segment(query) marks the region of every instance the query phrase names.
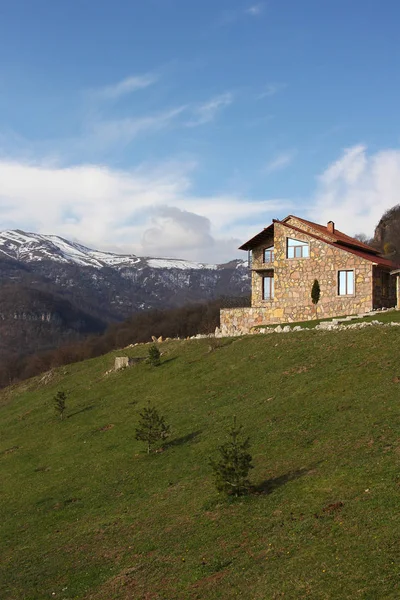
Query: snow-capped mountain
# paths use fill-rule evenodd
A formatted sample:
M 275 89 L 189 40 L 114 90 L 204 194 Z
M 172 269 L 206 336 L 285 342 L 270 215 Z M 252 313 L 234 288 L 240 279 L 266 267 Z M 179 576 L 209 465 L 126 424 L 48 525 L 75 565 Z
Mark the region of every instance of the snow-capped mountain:
M 78 243 L 69 241 L 58 236 L 29 233 L 19 230 L 7 230 L 0 233 L 0 253 L 14 259 L 27 263 L 37 262 L 49 260 L 66 264 L 73 264 L 84 267 L 92 267 L 99 269 L 106 267 L 119 268 L 134 266 L 142 268 L 146 265 L 155 269 L 171 269 L 190 270 L 205 269 L 216 270 L 219 266 L 176 259 L 160 258 L 140 258 L 134 255 L 123 255 L 91 249 Z M 238 266 L 244 262 L 238 261 Z
M 128 318 L 134 313 L 148 309 L 162 309 L 178 307 L 190 302 L 218 299 L 222 296 L 230 297 L 247 296 L 250 291 L 250 278 L 247 262 L 236 260 L 223 265 L 210 265 L 175 259 L 159 258 L 141 258 L 134 255 L 121 255 L 94 250 L 80 244 L 52 235 L 42 235 L 16 230 L 0 232 L 0 358 L 16 354 L 21 355 L 46 350 L 81 338 L 89 333 L 100 333 L 111 323 Z
M 247 261 L 235 260 L 225 264 L 206 264 L 167 258 L 141 258 L 134 255 L 121 255 L 91 249 L 85 246 L 54 235 L 43 235 L 16 230 L 0 231 L 0 280 L 2 284 L 9 282 L 22 283 L 26 286 L 45 289 L 68 298 L 74 305 L 107 322 L 124 319 L 136 311 L 154 308 L 167 308 L 182 305 L 187 302 L 216 299 L 221 296 L 238 296 L 247 295 L 251 287 Z

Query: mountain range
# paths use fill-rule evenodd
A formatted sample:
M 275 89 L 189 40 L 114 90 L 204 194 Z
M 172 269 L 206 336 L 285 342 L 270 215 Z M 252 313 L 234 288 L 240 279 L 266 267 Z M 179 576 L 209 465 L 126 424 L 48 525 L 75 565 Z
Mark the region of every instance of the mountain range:
M 158 308 L 172 308 L 191 302 L 210 300 L 223 296 L 247 296 L 250 290 L 250 276 L 246 260 L 234 260 L 225 264 L 209 264 L 193 262 L 172 258 L 142 257 L 99 251 L 54 235 L 44 235 L 16 230 L 7 230 L 0 233 L 0 355 L 12 352 L 19 355 L 54 347 L 64 342 L 79 339 L 84 334 L 102 332 L 109 323 L 121 321 L 135 312 Z

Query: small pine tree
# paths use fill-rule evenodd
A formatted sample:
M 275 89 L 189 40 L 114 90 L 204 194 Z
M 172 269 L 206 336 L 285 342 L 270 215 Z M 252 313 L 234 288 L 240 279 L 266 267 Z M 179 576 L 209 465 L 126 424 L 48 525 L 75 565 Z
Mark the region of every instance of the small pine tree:
M 153 367 L 158 366 L 162 363 L 160 358 L 161 356 L 160 351 L 157 346 L 153 344 L 149 347 L 148 352 L 148 361 Z
M 315 305 L 316 315 L 317 317 L 317 306 L 320 299 L 320 287 L 319 283 L 317 279 L 315 279 L 313 283 L 312 289 L 311 292 L 311 298 L 314 305 Z
M 239 496 L 247 493 L 250 488 L 250 483 L 248 479 L 249 470 L 253 468 L 252 461 L 252 457 L 248 451 L 250 445 L 250 441 L 248 437 L 243 439 L 242 434 L 242 426 L 238 426 L 235 415 L 232 425 L 228 430 L 228 441 L 223 444 L 218 448 L 219 456 L 217 459 L 210 459 L 209 463 L 214 473 L 216 487 L 219 491 L 227 493 L 229 495 Z
M 156 408 L 149 403 L 140 414 L 140 421 L 136 431 L 136 439 L 147 443 L 147 452 L 150 453 L 152 447 L 157 441 L 164 440 L 170 435 L 170 426 L 165 423 L 164 417 L 160 416 Z
M 64 414 L 66 410 L 66 402 L 67 396 L 65 392 L 63 391 L 58 391 L 56 395 L 55 395 L 53 399 L 54 401 L 54 406 L 56 411 L 59 415 L 61 420 L 65 419 L 64 418 Z

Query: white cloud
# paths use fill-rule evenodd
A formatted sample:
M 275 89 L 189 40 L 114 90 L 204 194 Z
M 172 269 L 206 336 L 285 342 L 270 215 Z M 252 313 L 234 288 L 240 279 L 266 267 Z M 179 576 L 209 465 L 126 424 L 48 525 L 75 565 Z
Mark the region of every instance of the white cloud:
M 318 188 L 312 210 L 310 210 L 309 217 L 322 223 L 333 220 L 339 229 L 349 234 L 362 232 L 371 236 L 383 213 L 400 202 L 400 149 L 388 149 L 369 154 L 365 145 L 356 145 L 344 151 L 341 157 L 329 166 L 318 179 Z
M 93 110 L 88 111 L 80 132 L 73 137 L 35 141 L 31 141 L 10 130 L 0 131 L 0 156 L 9 158 L 13 156 L 34 160 L 41 156 L 47 159 L 50 154 L 57 160 L 81 162 L 101 160 L 108 151 L 113 150 L 120 151 L 137 138 L 174 128 L 195 127 L 212 122 L 222 110 L 233 102 L 233 95 L 230 91 L 217 96 L 202 104 L 189 104 L 172 107 L 157 112 L 119 118 L 105 114 L 101 111 Z
M 208 123 L 214 120 L 218 112 L 230 105 L 233 101 L 233 95 L 230 91 L 213 98 L 207 102 L 198 106 L 193 108 L 193 119 L 186 124 L 192 127 Z
M 121 119 L 106 119 L 95 121 L 91 123 L 87 134 L 83 138 L 83 144 L 93 144 L 97 147 L 108 147 L 117 144 L 127 144 L 140 135 L 146 133 L 159 131 L 168 127 L 186 110 L 187 106 L 180 106 L 156 114 L 139 117 L 133 117 Z
M 0 160 L 0 229 L 17 228 L 44 233 L 51 233 L 82 242 L 94 248 L 145 255 L 156 254 L 212 262 L 222 262 L 238 256 L 237 246 L 279 213 L 283 203 L 278 200 L 251 200 L 240 196 L 218 195 L 198 196 L 191 191 L 190 171 L 194 165 L 171 163 L 156 168 L 142 167 L 131 170 L 117 170 L 97 165 L 84 165 L 64 168 L 51 164 L 33 164 Z
M 252 17 L 254 18 L 259 17 L 263 14 L 265 6 L 265 2 L 260 2 L 255 4 L 251 5 L 244 9 L 243 8 L 235 9 L 229 9 L 222 12 L 219 17 L 215 25 L 220 26 L 225 26 L 233 24 L 240 20 L 243 20 L 243 17 Z
M 259 3 L 251 6 L 245 10 L 245 13 L 250 15 L 254 17 L 260 16 L 263 12 L 264 8 L 264 4 L 263 3 Z
M 282 90 L 286 88 L 286 84 L 282 83 L 271 83 L 266 86 L 265 87 L 263 91 L 258 95 L 257 95 L 256 99 L 259 100 L 269 97 L 273 96 Z
M 268 162 L 264 170 L 268 174 L 281 170 L 289 166 L 293 161 L 295 155 L 295 151 L 287 151 L 282 153 L 281 153 L 276 156 Z
M 130 76 L 114 84 L 100 88 L 91 92 L 94 97 L 106 100 L 116 100 L 123 96 L 148 87 L 157 82 L 158 78 L 155 74 L 150 73 L 141 75 Z
M 183 253 L 187 256 L 192 252 L 202 247 L 209 249 L 215 245 L 215 241 L 211 234 L 211 224 L 209 219 L 205 217 L 176 207 L 164 206 L 157 208 L 154 212 L 151 219 L 151 226 L 145 230 L 141 240 L 145 255 L 156 256 L 164 256 L 175 255 L 177 251 Z
M 195 127 L 212 122 L 217 116 L 219 112 L 228 106 L 233 102 L 233 95 L 230 91 L 213 98 L 204 104 L 194 105 L 184 105 L 165 110 L 158 113 L 136 117 L 129 117 L 121 119 L 97 118 L 88 123 L 84 134 L 75 142 L 75 146 L 80 146 L 85 148 L 101 150 L 117 145 L 126 145 L 139 136 L 148 133 L 155 133 L 173 126 L 180 126 Z M 185 113 L 191 116 L 190 120 L 185 123 L 180 117 Z

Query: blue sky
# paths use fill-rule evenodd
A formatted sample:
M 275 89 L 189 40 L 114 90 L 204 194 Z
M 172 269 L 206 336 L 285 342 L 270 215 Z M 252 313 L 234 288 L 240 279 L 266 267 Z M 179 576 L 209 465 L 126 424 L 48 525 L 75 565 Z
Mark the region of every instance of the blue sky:
M 371 233 L 383 211 L 399 202 L 400 176 L 399 103 L 400 4 L 392 0 L 268 0 L 264 2 L 237 0 L 145 0 L 86 1 L 14 0 L 0 3 L 0 206 L 0 229 L 19 228 L 66 236 L 100 248 L 150 255 L 166 255 L 209 261 L 223 261 L 237 256 L 236 247 L 274 219 L 292 213 L 323 222 L 333 218 L 343 231 Z

